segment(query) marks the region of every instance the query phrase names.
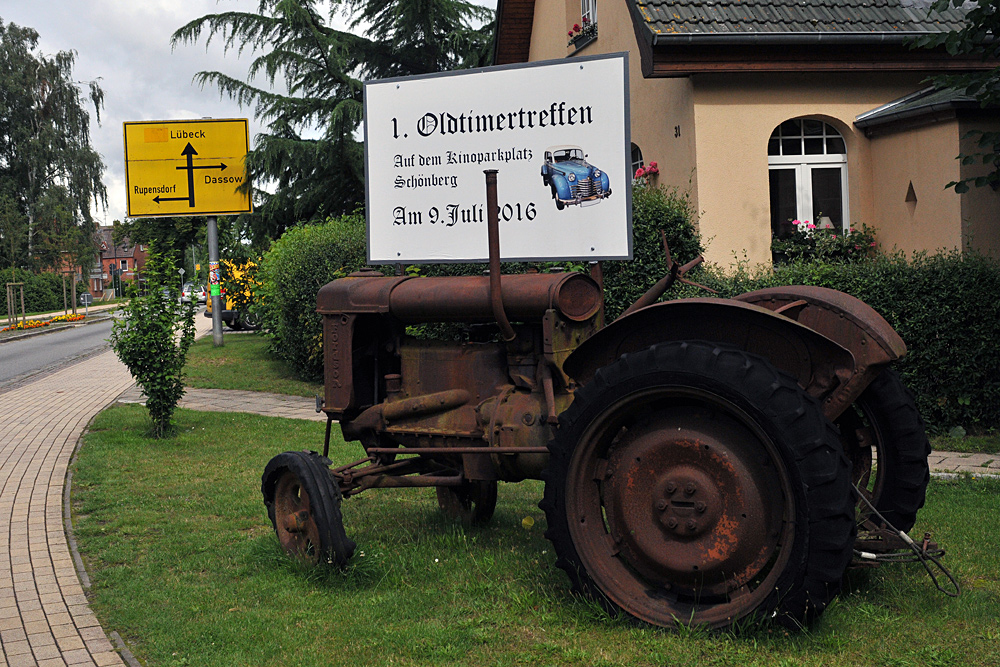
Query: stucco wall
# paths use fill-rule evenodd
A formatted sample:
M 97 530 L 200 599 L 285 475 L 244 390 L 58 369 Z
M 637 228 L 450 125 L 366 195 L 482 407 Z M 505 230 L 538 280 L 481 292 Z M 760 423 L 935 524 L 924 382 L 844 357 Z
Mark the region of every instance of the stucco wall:
M 955 119 L 871 138 L 872 167 L 876 183 L 873 201 L 873 220 L 877 221 L 877 236 L 883 250 L 902 250 L 909 254 L 915 251 L 960 248 L 962 244 L 960 220 L 961 198 L 944 185 L 957 179 L 960 165 L 955 159 L 960 127 Z M 906 201 L 911 182 L 916 201 Z
M 965 246 L 1000 259 L 1000 191 L 988 187 L 972 187 L 969 192 L 961 195 L 962 204 L 961 213 Z M 969 130 L 975 129 L 994 132 L 1000 131 L 1000 119 L 993 118 L 988 120 L 964 120 L 960 122 L 959 136 L 964 137 Z M 961 177 L 965 178 L 983 175 L 989 170 L 980 163 L 976 165 L 966 165 L 961 167 Z M 961 153 L 971 154 L 982 151 L 976 145 L 976 138 L 961 139 Z
M 701 234 L 709 243 L 705 258 L 722 265 L 731 265 L 735 259 L 747 259 L 752 265 L 770 263 L 770 210 L 767 153 L 767 140 L 777 125 L 788 119 L 805 117 L 823 120 L 836 128 L 845 138 L 848 159 L 849 221 L 879 227 L 873 206 L 872 165 L 868 138 L 852 124 L 856 116 L 919 88 L 920 74 L 809 74 L 694 75 L 694 122 L 698 128 L 697 146 L 698 204 L 701 214 Z

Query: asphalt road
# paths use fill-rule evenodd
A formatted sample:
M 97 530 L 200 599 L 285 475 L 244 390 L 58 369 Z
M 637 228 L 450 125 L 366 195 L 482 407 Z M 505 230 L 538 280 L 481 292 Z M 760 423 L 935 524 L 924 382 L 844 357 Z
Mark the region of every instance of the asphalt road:
M 0 344 L 0 389 L 26 377 L 59 368 L 94 352 L 108 348 L 108 339 L 112 325 L 112 320 L 108 320 L 82 326 L 64 328 L 39 335 L 6 342 Z

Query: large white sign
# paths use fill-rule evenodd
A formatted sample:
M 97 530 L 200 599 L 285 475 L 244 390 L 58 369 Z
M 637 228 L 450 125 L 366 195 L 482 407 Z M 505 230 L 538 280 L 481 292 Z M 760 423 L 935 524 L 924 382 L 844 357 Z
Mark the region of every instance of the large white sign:
M 369 263 L 478 262 L 488 258 L 485 170 L 498 170 L 498 200 L 501 255 L 504 260 L 631 259 L 631 183 L 628 123 L 627 53 L 534 64 L 366 82 L 364 90 L 368 245 Z

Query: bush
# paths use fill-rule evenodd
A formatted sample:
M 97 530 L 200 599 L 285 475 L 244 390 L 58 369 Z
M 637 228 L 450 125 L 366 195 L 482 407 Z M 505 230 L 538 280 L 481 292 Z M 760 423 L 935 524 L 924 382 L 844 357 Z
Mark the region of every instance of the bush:
M 795 229 L 788 237 L 773 239 L 771 247 L 775 262 L 782 263 L 798 260 L 854 261 L 872 258 L 877 254 L 877 244 L 873 230 L 865 225 L 859 230 L 852 227 L 847 233 L 834 229 L 818 229 L 807 221 L 803 222 L 793 221 Z
M 614 319 L 667 273 L 669 269 L 663 248 L 661 232 L 665 233 L 673 259 L 683 264 L 697 257 L 703 250 L 694 225 L 696 215 L 688 195 L 675 188 L 647 185 L 640 182 L 633 187 L 632 222 L 633 230 L 633 261 L 607 262 L 603 264 L 605 295 L 605 310 L 607 321 Z
M 192 303 L 179 304 L 180 292 L 176 278 L 176 266 L 168 255 L 160 255 L 152 245 L 144 269 L 147 290 L 141 295 L 133 284 L 128 287 L 130 301 L 123 309 L 125 318 L 114 321 L 110 341 L 116 354 L 127 367 L 147 397 L 146 406 L 152 421 L 151 435 L 156 438 L 167 437 L 171 431 L 171 418 L 184 391 L 183 372 L 187 352 L 194 339 L 194 309 Z
M 288 363 L 302 379 L 322 379 L 322 319 L 316 312 L 316 300 L 319 289 L 328 282 L 363 267 L 366 261 L 366 240 L 364 218 L 356 215 L 328 219 L 325 223 L 295 227 L 287 231 L 263 256 L 259 271 L 260 288 L 257 308 L 273 352 Z
M 1000 427 L 1000 356 L 994 351 L 1000 335 L 1000 304 L 994 296 L 1000 292 L 1000 265 L 982 256 L 945 252 L 934 255 L 919 255 L 910 261 L 900 254 L 858 262 L 799 261 L 754 273 L 741 266 L 729 276 L 709 267 L 694 278 L 719 291 L 719 296 L 727 297 L 766 287 L 797 284 L 822 286 L 846 292 L 868 303 L 894 327 L 908 347 L 908 354 L 895 365 L 908 386 L 915 392 L 920 411 L 932 432 L 942 433 L 957 425 L 975 432 Z M 686 287 L 679 296 L 706 296 Z
M 0 317 L 5 317 L 7 312 L 6 293 L 5 285 L 10 282 L 24 283 L 24 305 L 26 313 L 39 312 L 63 310 L 63 284 L 61 275 L 53 273 L 44 273 L 36 274 L 19 268 L 12 274 L 11 268 L 0 269 Z M 18 288 L 15 292 L 15 309 L 17 313 L 21 312 L 20 292 Z M 67 279 L 67 304 L 71 309 L 73 303 L 69 303 L 71 291 L 71 287 Z M 85 290 L 85 284 L 81 283 L 78 287 L 78 295 L 81 291 L 81 285 Z

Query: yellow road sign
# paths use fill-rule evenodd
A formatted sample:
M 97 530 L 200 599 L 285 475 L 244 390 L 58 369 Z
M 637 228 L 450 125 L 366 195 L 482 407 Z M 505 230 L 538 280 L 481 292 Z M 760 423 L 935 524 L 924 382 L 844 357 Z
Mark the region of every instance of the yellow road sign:
M 204 119 L 198 120 L 124 122 L 124 135 L 128 217 L 158 217 L 249 213 L 252 209 L 249 193 L 238 191 L 246 183 L 245 158 L 248 151 L 248 121 L 244 119 Z

